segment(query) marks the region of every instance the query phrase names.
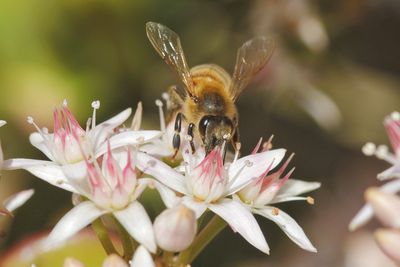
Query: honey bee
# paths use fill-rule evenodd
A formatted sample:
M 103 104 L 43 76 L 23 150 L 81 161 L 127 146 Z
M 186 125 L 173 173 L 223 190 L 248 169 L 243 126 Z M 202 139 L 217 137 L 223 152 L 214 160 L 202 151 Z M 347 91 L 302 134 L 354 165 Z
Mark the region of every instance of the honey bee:
M 178 110 L 174 126 L 175 132 L 172 142 L 175 153 L 174 158 L 179 149 L 181 141 L 180 133 L 182 128 L 182 119 L 188 123 L 187 130 L 192 151 L 194 154 L 195 148 L 193 141 L 196 137 L 201 140 L 207 154 L 217 146 L 221 146 L 230 140 L 236 150 L 239 146 L 238 113 L 235 102 L 239 95 L 257 73 L 264 67 L 271 57 L 275 47 L 274 40 L 263 37 L 257 37 L 247 41 L 238 49 L 236 63 L 232 77 L 222 68 L 214 64 L 203 64 L 189 69 L 181 44 L 179 36 L 173 31 L 164 25 L 148 21 L 146 25 L 146 33 L 152 45 L 165 62 L 175 70 L 184 85 L 184 94 L 182 98 L 174 86 L 169 89 L 170 98 L 174 100 L 174 108 Z

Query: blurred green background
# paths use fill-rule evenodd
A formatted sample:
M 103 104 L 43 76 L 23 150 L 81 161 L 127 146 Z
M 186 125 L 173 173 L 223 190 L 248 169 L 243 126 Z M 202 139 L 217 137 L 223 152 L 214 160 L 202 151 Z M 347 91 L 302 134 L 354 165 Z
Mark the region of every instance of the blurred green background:
M 243 151 L 248 152 L 261 136 L 275 135 L 274 145 L 295 153 L 296 178 L 321 181 L 324 186 L 314 194 L 317 203 L 313 206 L 302 203 L 291 203 L 280 206 L 296 219 L 319 250 L 318 254 L 307 253 L 294 245 L 273 223 L 259 220 L 271 248 L 271 256 L 264 256 L 227 228 L 195 262 L 194 266 L 348 266 L 354 267 L 359 250 L 367 252 L 368 235 L 362 233 L 348 234 L 347 224 L 363 202 L 363 189 L 377 183 L 375 175 L 388 166 L 383 162 L 361 155 L 360 148 L 365 142 L 388 143 L 382 123 L 384 116 L 400 107 L 400 2 L 392 0 L 373 1 L 361 0 L 317 1 L 295 0 L 270 0 L 244 1 L 234 0 L 174 1 L 152 0 L 133 1 L 115 0 L 59 1 L 37 0 L 20 1 L 2 0 L 0 4 L 0 118 L 8 121 L 8 125 L 1 128 L 0 136 L 6 158 L 17 157 L 44 158 L 28 141 L 29 133 L 34 130 L 26 121 L 26 116 L 31 115 L 39 125 L 52 128 L 52 109 L 65 98 L 83 125 L 91 113 L 90 102 L 97 99 L 101 101 L 101 108 L 98 113 L 98 122 L 128 107 L 135 108 L 138 101 L 143 101 L 145 128 L 158 129 L 158 113 L 154 102 L 169 85 L 178 83 L 176 76 L 162 61 L 151 46 L 146 36 L 144 26 L 147 21 L 156 21 L 168 26 L 179 34 L 190 66 L 210 62 L 222 65 L 229 73 L 233 71 L 237 47 L 254 35 L 272 36 L 278 43 L 272 60 L 237 101 L 240 117 L 240 127 Z M 22 188 L 34 187 L 37 193 L 17 214 L 7 229 L 9 235 L 1 241 L 1 251 L 6 251 L 31 234 L 50 227 L 72 206 L 69 194 L 53 187 L 23 171 L 4 172 L 0 185 L 0 200 Z M 155 212 L 158 208 L 149 198 L 148 204 Z

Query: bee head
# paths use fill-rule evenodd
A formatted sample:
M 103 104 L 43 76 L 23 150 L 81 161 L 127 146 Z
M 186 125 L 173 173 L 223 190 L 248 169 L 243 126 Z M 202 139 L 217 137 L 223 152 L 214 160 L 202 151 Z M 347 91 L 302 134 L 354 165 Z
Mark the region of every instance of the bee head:
M 229 141 L 232 137 L 234 132 L 234 125 L 231 119 L 225 116 L 220 116 L 206 115 L 201 119 L 198 127 L 200 135 L 205 146 L 206 151 L 207 155 L 214 147 L 222 145 L 225 141 Z

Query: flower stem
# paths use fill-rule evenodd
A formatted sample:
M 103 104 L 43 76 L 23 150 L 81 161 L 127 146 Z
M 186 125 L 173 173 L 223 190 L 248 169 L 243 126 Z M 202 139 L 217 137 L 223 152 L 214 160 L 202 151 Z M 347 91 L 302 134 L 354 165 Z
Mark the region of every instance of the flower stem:
M 117 252 L 112 242 L 106 229 L 101 220 L 101 218 L 98 218 L 92 223 L 92 227 L 96 234 L 104 249 L 108 255 L 113 254 L 117 254 Z
M 112 217 L 113 221 L 121 241 L 123 249 L 123 258 L 128 261 L 132 258 L 135 248 L 136 250 L 137 245 L 136 241 L 133 240 L 125 229 L 113 215 Z
M 181 266 L 185 266 L 193 261 L 200 253 L 214 238 L 217 234 L 225 228 L 226 222 L 216 215 L 208 222 L 208 223 L 201 231 L 197 236 L 190 247 L 180 253 L 179 257 L 179 261 Z

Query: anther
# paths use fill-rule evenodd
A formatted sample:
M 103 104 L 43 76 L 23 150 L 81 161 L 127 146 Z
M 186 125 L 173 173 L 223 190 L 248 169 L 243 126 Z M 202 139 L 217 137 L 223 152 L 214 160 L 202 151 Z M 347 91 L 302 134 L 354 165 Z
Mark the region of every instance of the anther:
M 367 143 L 362 147 L 362 151 L 366 156 L 370 156 L 374 155 L 376 151 L 376 147 L 374 143 L 369 142 Z
M 375 155 L 376 153 L 377 158 L 381 159 L 385 159 L 388 154 L 388 147 L 385 145 L 379 145 L 376 150 L 376 151 Z
M 390 116 L 391 118 L 392 119 L 397 121 L 400 120 L 400 112 L 399 112 L 396 111 L 392 112 Z
M 65 107 L 69 106 L 68 105 L 68 101 L 65 99 L 64 98 L 62 105 Z
M 98 100 L 94 101 L 93 101 L 91 105 L 93 109 L 92 122 L 91 120 L 92 126 L 92 130 L 96 125 L 96 110 L 100 108 L 100 101 Z
M 272 215 L 277 216 L 279 215 L 279 209 L 274 207 L 272 211 Z
M 311 205 L 314 205 L 315 203 L 315 202 L 314 198 L 313 198 L 309 196 L 306 198 L 307 203 Z

